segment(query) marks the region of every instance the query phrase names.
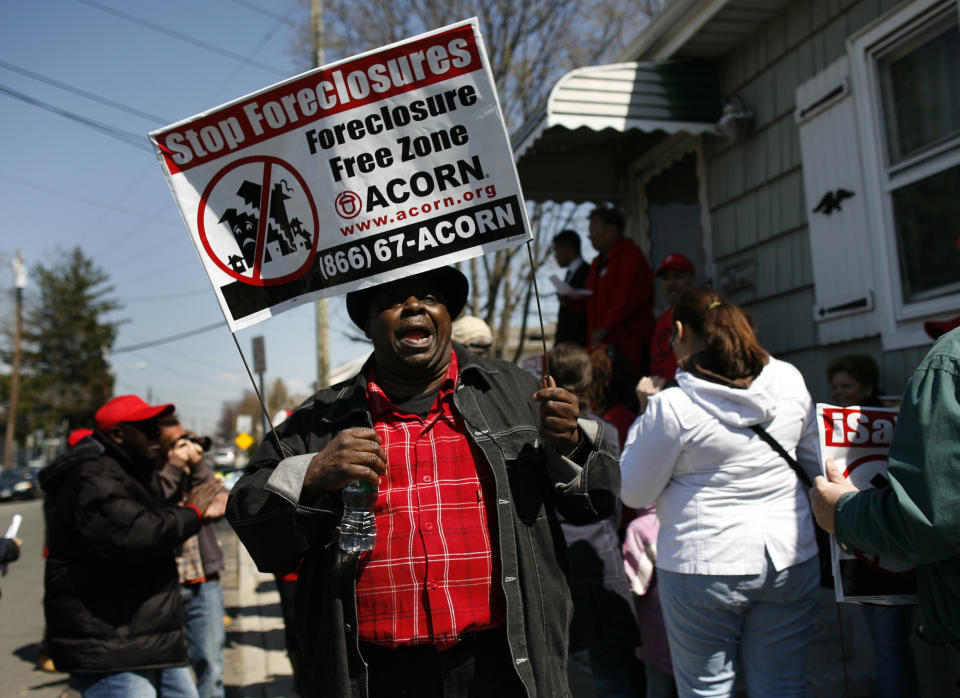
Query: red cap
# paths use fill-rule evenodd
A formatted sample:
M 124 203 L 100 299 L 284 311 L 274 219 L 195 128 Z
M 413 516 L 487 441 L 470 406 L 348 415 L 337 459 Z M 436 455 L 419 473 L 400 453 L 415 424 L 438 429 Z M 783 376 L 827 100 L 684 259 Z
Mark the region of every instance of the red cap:
M 114 398 L 99 408 L 95 414 L 96 427 L 103 432 L 122 422 L 138 422 L 170 414 L 174 411 L 174 405 L 170 404 L 151 406 L 135 395 L 125 395 Z
M 663 272 L 669 270 L 675 270 L 693 273 L 695 272 L 695 268 L 692 262 L 685 256 L 679 253 L 670 253 L 664 258 L 656 271 L 655 275 L 658 276 Z
M 68 446 L 73 447 L 83 439 L 93 434 L 93 430 L 86 428 L 78 428 L 69 434 L 68 439 Z
M 931 338 L 936 340 L 942 335 L 960 326 L 960 315 L 950 320 L 938 321 L 928 321 L 924 323 L 924 328 L 926 332 Z

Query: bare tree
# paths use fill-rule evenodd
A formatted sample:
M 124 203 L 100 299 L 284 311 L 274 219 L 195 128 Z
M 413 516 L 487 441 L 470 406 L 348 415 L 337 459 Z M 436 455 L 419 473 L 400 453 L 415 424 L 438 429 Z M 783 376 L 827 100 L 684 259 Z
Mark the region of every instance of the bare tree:
M 476 15 L 479 21 L 507 125 L 511 131 L 535 113 L 557 79 L 570 69 L 613 59 L 663 7 L 664 0 L 438 0 L 324 0 L 323 44 L 327 62 L 393 42 Z M 483 318 L 494 330 L 496 353 L 504 358 L 509 328 L 519 320 L 522 329 L 520 345 L 509 358 L 516 361 L 523 352 L 523 339 L 533 305 L 532 285 L 538 268 L 549 258 L 551 238 L 577 215 L 577 207 L 570 204 L 527 203 L 534 237 L 531 247 L 533 265 L 526 248 L 508 248 L 466 263 L 474 294 L 467 307 L 470 313 Z M 305 68 L 311 64 L 311 24 L 304 22 L 295 48 Z

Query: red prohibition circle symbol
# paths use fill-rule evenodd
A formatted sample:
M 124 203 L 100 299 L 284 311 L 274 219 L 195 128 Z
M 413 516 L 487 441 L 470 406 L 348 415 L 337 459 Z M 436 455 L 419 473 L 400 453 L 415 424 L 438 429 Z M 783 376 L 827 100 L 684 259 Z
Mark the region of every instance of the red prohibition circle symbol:
M 352 191 L 345 191 L 336 196 L 335 203 L 335 209 L 339 216 L 345 219 L 351 219 L 362 213 L 362 200 L 360 196 Z
M 209 258 L 224 272 L 241 283 L 254 286 L 275 286 L 290 282 L 300 277 L 310 269 L 316 257 L 319 237 L 319 219 L 316 205 L 305 180 L 290 164 L 278 158 L 270 156 L 252 156 L 236 160 L 217 172 L 211 179 L 202 193 L 197 215 L 197 226 L 200 240 Z M 228 174 L 245 165 L 261 165 L 263 169 L 260 183 L 261 199 L 258 206 L 260 213 L 256 238 L 256 249 L 252 271 L 252 276 L 236 270 L 221 258 L 211 244 L 205 221 L 209 198 L 217 186 Z M 303 263 L 292 272 L 276 277 L 262 277 L 263 264 L 269 219 L 268 208 L 272 171 L 274 167 L 281 168 L 298 182 L 301 188 L 303 197 L 309 206 L 312 230 L 310 250 Z
M 858 549 L 851 547 L 851 551 L 857 559 L 873 569 L 886 575 L 893 577 L 901 577 L 909 575 L 914 571 L 913 568 L 902 571 L 892 570 L 882 566 L 881 561 L 881 556 L 873 554 L 868 554 L 863 552 Z M 875 453 L 866 455 L 856 459 L 849 464 L 844 472 L 844 477 L 849 477 L 852 472 L 858 467 L 869 463 L 884 462 L 888 462 L 888 454 Z

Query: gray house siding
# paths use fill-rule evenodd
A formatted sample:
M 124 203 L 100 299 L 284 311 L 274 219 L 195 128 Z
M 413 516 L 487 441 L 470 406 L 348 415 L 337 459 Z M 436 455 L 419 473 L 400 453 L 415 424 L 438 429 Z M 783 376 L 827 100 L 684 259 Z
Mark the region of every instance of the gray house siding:
M 762 342 L 777 356 L 796 364 L 807 377 L 815 400 L 828 399 L 825 367 L 831 357 L 846 353 L 869 353 L 877 359 L 882 371 L 882 387 L 889 393 L 900 393 L 911 372 L 927 350 L 923 347 L 883 353 L 879 337 L 818 347 L 812 309 L 814 302 L 811 258 L 798 131 L 794 119 L 795 89 L 846 53 L 845 38 L 899 3 L 894 0 L 806 0 L 790 3 L 779 16 L 768 22 L 719 62 L 721 88 L 724 96 L 738 95 L 757 115 L 753 131 L 745 141 L 734 144 L 714 138 L 705 139 L 709 207 L 711 215 L 716 287 L 753 314 Z

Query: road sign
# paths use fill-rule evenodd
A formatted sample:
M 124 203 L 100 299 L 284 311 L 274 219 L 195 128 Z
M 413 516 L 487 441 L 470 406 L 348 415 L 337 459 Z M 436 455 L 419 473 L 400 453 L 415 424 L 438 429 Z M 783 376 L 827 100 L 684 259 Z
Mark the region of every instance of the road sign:
M 253 370 L 255 373 L 262 374 L 266 372 L 265 348 L 264 337 L 263 335 L 259 335 L 252 338 L 253 364 Z
M 254 442 L 254 438 L 249 434 L 244 432 L 237 435 L 235 439 L 235 443 L 241 450 L 246 451 Z
M 249 432 L 253 430 L 253 419 L 252 415 L 246 414 L 239 414 L 236 418 L 236 422 L 235 431 L 239 434 L 245 432 Z

